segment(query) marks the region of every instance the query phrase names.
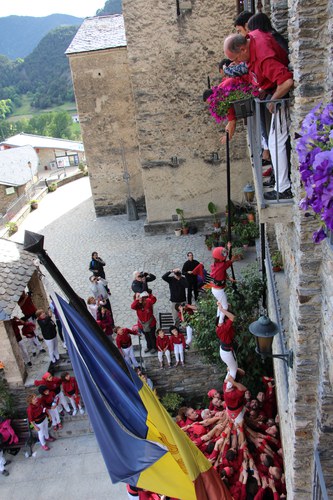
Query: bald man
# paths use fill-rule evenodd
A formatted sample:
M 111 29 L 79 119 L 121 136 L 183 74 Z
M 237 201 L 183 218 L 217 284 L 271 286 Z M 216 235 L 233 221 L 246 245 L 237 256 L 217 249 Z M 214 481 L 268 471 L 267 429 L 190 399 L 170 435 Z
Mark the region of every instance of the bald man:
M 265 33 L 259 30 L 254 30 L 245 37 L 241 35 L 231 35 L 226 38 L 224 44 L 224 54 L 234 63 L 247 62 L 251 83 L 260 89 L 263 93 L 265 100 L 269 99 L 273 100 L 285 97 L 294 84 L 293 75 L 288 69 L 288 55 L 279 45 L 270 33 Z M 279 199 L 288 199 L 292 197 L 288 175 L 288 161 L 286 145 L 288 138 L 287 111 L 287 104 L 283 102 L 276 106 L 276 121 L 272 119 L 268 143 L 276 179 L 278 179 L 274 190 L 264 194 L 265 199 L 272 200 L 277 200 L 277 188 L 279 192 Z M 275 112 L 275 107 L 273 103 L 267 106 L 271 113 Z

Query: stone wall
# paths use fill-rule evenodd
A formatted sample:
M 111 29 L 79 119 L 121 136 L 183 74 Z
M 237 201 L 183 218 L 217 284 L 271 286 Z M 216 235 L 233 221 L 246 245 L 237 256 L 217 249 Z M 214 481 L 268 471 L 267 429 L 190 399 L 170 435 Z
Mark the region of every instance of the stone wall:
M 286 326 L 287 345 L 294 350 L 294 367 L 288 371 L 289 391 L 283 382 L 283 364 L 279 361 L 275 362 L 276 377 L 279 383 L 277 388 L 285 462 L 288 499 L 312 499 L 314 454 L 318 448 L 326 484 L 332 489 L 332 476 L 331 453 L 333 436 L 332 413 L 333 359 L 332 355 L 333 283 L 332 279 L 333 253 L 326 241 L 317 247 L 312 241 L 312 232 L 319 225 L 311 218 L 306 218 L 297 205 L 303 195 L 298 169 L 298 160 L 295 150 L 295 142 L 292 140 L 292 178 L 295 203 L 292 209 L 292 224 L 275 224 L 275 231 L 278 245 L 283 255 L 289 296 L 288 311 L 289 322 Z M 331 100 L 332 94 L 332 24 L 333 14 L 329 7 L 331 3 L 326 0 L 289 0 L 289 18 L 288 27 L 290 54 L 295 83 L 291 138 L 298 131 L 302 118 L 317 102 Z M 272 0 L 272 13 L 283 16 L 284 2 Z
M 236 4 L 225 0 L 217 4 L 214 0 L 185 2 L 190 8 L 185 10 L 177 17 L 175 0 L 160 2 L 153 0 L 124 0 L 123 5 L 131 77 L 136 109 L 136 117 L 148 222 L 169 221 L 177 208 L 183 208 L 186 217 L 193 218 L 208 214 L 207 206 L 209 201 L 214 201 L 222 212 L 226 203 L 226 178 L 225 147 L 219 141 L 223 127 L 216 124 L 207 111 L 207 106 L 202 100 L 202 94 L 207 85 L 208 75 L 214 85 L 222 80 L 217 70 L 217 64 L 223 57 L 223 38 L 233 31 L 233 20 L 236 14 Z M 245 134 L 239 133 L 231 142 L 232 198 L 241 201 L 243 187 L 251 177 L 250 166 L 247 156 Z M 215 163 L 209 162 L 212 152 L 218 152 L 222 161 Z M 171 157 L 178 158 L 178 165 L 172 166 Z
M 103 50 L 70 55 L 70 63 L 81 127 L 96 213 L 97 215 L 114 214 L 124 213 L 128 190 L 123 177 L 126 163 L 130 179 L 131 196 L 142 203 L 143 189 L 140 164 L 139 160 L 133 99 L 130 81 L 126 48 L 114 48 L 109 50 Z

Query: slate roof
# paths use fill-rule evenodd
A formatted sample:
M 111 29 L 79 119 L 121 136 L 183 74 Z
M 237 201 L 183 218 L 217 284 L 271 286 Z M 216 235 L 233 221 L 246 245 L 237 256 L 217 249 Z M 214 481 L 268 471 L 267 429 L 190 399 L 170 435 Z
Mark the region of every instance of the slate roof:
M 24 146 L 0 151 L 0 184 L 8 186 L 21 186 L 26 184 L 31 181 L 32 175 L 36 175 L 38 168 L 39 159 L 37 154 L 32 146 Z M 29 161 L 31 164 L 31 170 L 28 164 Z
M 33 274 L 36 269 L 34 262 L 36 256 L 24 250 L 22 245 L 16 243 L 2 238 L 0 238 L 0 320 L 9 320 L 12 316 L 13 311 L 17 306 L 17 302 Z
M 8 138 L 4 141 L 0 143 L 0 145 L 16 146 L 14 147 L 29 145 L 34 148 L 38 148 L 43 149 L 43 148 L 52 149 L 83 152 L 84 151 L 84 147 L 82 142 L 73 141 L 65 139 L 55 138 L 30 134 L 21 133 L 14 136 Z
M 103 16 L 86 18 L 83 22 L 65 53 L 67 55 L 78 53 L 87 52 L 120 47 L 126 47 L 127 45 L 123 15 L 113 15 L 109 16 Z

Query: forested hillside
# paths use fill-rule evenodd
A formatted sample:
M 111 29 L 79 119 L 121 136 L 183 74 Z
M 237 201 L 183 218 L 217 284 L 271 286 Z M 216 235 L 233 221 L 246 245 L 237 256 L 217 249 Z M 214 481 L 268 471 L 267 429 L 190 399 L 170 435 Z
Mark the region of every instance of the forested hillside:
M 122 12 L 122 0 L 107 0 L 103 8 L 97 10 L 96 14 L 97 16 L 117 14 L 121 14 Z
M 13 60 L 17 58 L 24 58 L 33 51 L 43 37 L 51 30 L 61 26 L 79 26 L 84 19 L 62 14 L 53 14 L 45 17 L 11 16 L 0 18 L 0 53 Z
M 31 104 L 36 108 L 44 109 L 53 105 L 58 105 L 68 101 L 74 101 L 73 89 L 68 60 L 64 53 L 75 35 L 78 28 L 77 26 L 64 26 L 51 31 L 45 36 L 34 50 L 24 61 L 20 60 L 12 61 L 4 56 L 0 56 L 0 100 L 5 99 L 11 99 L 15 105 L 19 105 L 20 95 L 28 93 L 32 99 Z

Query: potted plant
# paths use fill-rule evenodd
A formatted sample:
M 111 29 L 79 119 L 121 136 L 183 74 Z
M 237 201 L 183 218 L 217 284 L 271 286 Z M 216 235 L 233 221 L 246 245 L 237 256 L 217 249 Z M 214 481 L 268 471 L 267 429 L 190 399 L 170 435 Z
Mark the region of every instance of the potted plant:
M 205 239 L 205 243 L 206 245 L 208 250 L 211 250 L 216 240 L 216 238 L 214 234 L 209 234 L 211 235 L 206 235 Z
M 56 182 L 52 182 L 52 183 L 48 185 L 48 192 L 54 192 L 57 188 L 57 184 Z
M 282 256 L 280 251 L 276 250 L 277 251 L 274 251 L 271 257 L 272 267 L 273 271 L 276 272 L 280 272 L 283 268 L 283 263 Z
M 255 239 L 259 238 L 259 226 L 255 223 L 251 223 L 244 227 L 245 230 L 246 228 L 246 234 L 249 240 L 249 246 L 254 246 L 255 244 Z
M 235 260 L 240 260 L 244 259 L 244 248 L 242 247 L 237 247 L 232 249 L 232 255 L 237 259 Z
M 9 232 L 9 236 L 13 235 L 14 234 L 18 231 L 18 226 L 16 222 L 11 221 L 7 223 L 4 225 L 8 228 Z
M 179 235 L 180 237 L 182 233 L 182 229 L 180 228 L 175 228 L 174 233 L 175 231 L 175 236 L 179 237 Z
M 184 234 L 188 234 L 189 232 L 188 222 L 186 220 L 184 216 L 184 211 L 181 209 L 180 208 L 176 208 L 176 212 L 178 215 L 180 219 L 182 229 L 182 233 Z
M 34 199 L 32 200 L 30 200 L 30 204 L 31 210 L 34 210 L 38 208 L 38 201 Z
M 218 210 L 216 205 L 212 202 L 209 202 L 208 205 L 208 210 L 213 216 L 213 220 L 214 220 L 213 224 L 215 228 L 219 228 L 221 226 L 220 217 L 218 214 Z

